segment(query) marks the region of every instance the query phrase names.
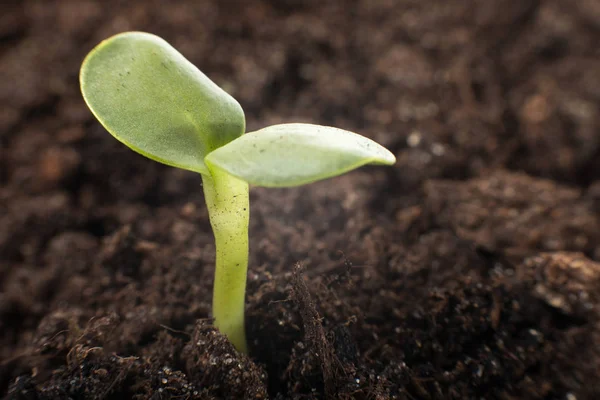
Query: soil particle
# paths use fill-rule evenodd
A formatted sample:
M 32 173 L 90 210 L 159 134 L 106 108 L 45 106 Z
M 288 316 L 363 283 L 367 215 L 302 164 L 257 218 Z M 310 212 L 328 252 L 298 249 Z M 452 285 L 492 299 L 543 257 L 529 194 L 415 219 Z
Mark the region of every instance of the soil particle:
M 599 221 L 593 212 L 593 205 L 580 190 L 558 185 L 548 180 L 538 179 L 521 174 L 511 174 L 500 172 L 484 178 L 478 178 L 460 183 L 447 181 L 432 181 L 426 185 L 429 212 L 434 215 L 435 223 L 451 229 L 462 238 L 471 240 L 489 251 L 503 251 L 522 254 L 538 250 L 551 251 L 561 249 L 584 252 L 588 254 L 595 254 L 598 241 L 597 230 Z
M 40 157 L 38 174 L 42 180 L 46 181 L 46 187 L 51 188 L 59 184 L 63 183 L 74 175 L 78 168 L 81 162 L 80 156 L 78 152 L 71 148 L 62 149 L 57 147 L 46 150 Z
M 238 353 L 226 337 L 204 321 L 200 321 L 195 327 L 191 339 L 184 348 L 181 356 L 186 368 L 189 377 L 201 387 L 207 387 L 207 391 L 217 398 L 260 399 L 265 399 L 267 395 L 265 383 L 267 377 L 265 371 L 254 363 L 246 356 Z
M 105 268 L 119 268 L 112 272 L 115 274 L 134 279 L 138 276 L 140 266 L 142 262 L 143 256 L 136 248 L 137 241 L 134 235 L 131 231 L 131 226 L 127 225 L 106 239 L 104 246 L 103 251 L 100 255 L 100 264 Z
M 334 363 L 336 362 L 332 347 L 326 337 L 325 332 L 321 323 L 321 318 L 318 313 L 312 300 L 306 283 L 301 274 L 301 268 L 298 264 L 294 269 L 293 282 L 292 299 L 296 302 L 302 318 L 304 334 L 304 341 L 296 344 L 290 365 L 288 367 L 288 374 L 292 374 L 292 371 L 299 369 L 296 365 L 298 359 L 304 359 L 305 357 L 295 357 L 294 353 L 298 350 L 305 350 L 309 352 L 308 361 L 312 358 L 316 361 L 316 366 L 319 370 L 323 382 L 325 398 L 331 398 L 336 393 L 341 396 L 341 393 L 332 386 L 334 377 Z M 310 375 L 310 364 L 307 365 L 307 360 L 303 360 L 300 369 L 303 376 Z M 298 392 L 300 388 L 294 387 L 291 391 Z M 315 391 L 315 387 L 311 390 Z
M 584 321 L 595 317 L 599 317 L 598 310 L 593 306 L 600 303 L 600 294 L 596 289 L 600 282 L 600 264 L 592 261 L 578 253 L 560 253 L 547 253 L 526 259 L 523 265 L 519 267 L 518 273 L 525 276 L 517 276 L 524 281 L 532 281 L 534 285 L 533 290 L 534 294 L 550 306 L 570 317 Z

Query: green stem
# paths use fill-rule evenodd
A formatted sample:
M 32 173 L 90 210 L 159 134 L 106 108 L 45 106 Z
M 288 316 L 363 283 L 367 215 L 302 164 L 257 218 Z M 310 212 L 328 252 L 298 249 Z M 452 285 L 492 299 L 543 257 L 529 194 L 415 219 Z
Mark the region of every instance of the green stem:
M 246 353 L 247 349 L 244 319 L 245 295 L 248 261 L 249 190 L 246 182 L 232 176 L 217 168 L 211 168 L 211 175 L 202 174 L 205 198 L 215 239 L 216 251 L 216 263 L 213 296 L 213 314 L 215 326 L 230 340 L 239 351 Z

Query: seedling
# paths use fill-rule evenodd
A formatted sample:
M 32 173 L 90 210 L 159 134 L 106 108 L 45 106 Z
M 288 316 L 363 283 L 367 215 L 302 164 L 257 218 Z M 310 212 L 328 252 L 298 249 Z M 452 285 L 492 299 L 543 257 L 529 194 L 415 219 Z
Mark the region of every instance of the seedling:
M 369 163 L 391 165 L 396 161 L 394 155 L 372 140 L 351 132 L 331 127 L 297 123 L 276 125 L 245 134 L 245 116 L 238 102 L 214 83 L 163 39 L 151 34 L 139 32 L 126 32 L 112 37 L 102 42 L 88 54 L 81 67 L 80 82 L 83 97 L 94 115 L 114 137 L 133 150 L 155 161 L 201 174 L 205 197 L 216 246 L 216 262 L 212 310 L 215 326 L 228 337 L 238 350 L 246 352 L 244 321 L 244 304 L 248 258 L 249 184 L 267 187 L 292 187 L 339 175 Z

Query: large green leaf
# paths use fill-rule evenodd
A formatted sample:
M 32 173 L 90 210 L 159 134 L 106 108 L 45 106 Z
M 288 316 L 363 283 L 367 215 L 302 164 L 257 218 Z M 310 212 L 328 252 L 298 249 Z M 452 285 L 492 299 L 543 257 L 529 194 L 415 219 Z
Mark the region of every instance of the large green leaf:
M 271 126 L 258 131 L 246 134 L 209 154 L 205 160 L 209 168 L 219 168 L 254 185 L 269 187 L 287 187 L 300 185 L 339 175 L 369 163 L 390 165 L 395 163 L 395 156 L 382 146 L 369 139 L 358 134 L 336 128 L 307 124 L 296 123 Z
M 213 150 L 242 135 L 245 129 L 245 121 L 243 111 L 237 101 L 221 89 L 163 39 L 151 34 L 139 32 L 128 32 L 111 37 L 99 44 L 84 60 L 80 74 L 80 80 L 83 97 L 94 114 L 106 129 L 116 138 L 132 149 L 154 160 L 170 165 L 203 173 L 209 172 L 204 163 L 205 156 Z

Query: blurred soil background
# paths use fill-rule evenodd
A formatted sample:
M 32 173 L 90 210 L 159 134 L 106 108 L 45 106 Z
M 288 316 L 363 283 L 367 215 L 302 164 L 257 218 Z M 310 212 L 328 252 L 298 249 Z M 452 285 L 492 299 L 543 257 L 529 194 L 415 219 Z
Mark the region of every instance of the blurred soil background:
M 9 399 L 504 399 L 600 399 L 600 2 L 596 0 L 386 0 L 174 1 L 4 0 L 0 6 L 0 394 Z M 247 296 L 249 357 L 241 355 L 209 324 L 214 248 L 199 176 L 154 163 L 128 150 L 105 132 L 86 108 L 78 89 L 78 70 L 85 55 L 102 39 L 126 30 L 144 30 L 162 36 L 243 104 L 249 131 L 280 122 L 311 122 L 355 130 L 390 147 L 399 160 L 393 168 L 366 168 L 335 179 L 295 189 L 252 189 L 251 256 Z

